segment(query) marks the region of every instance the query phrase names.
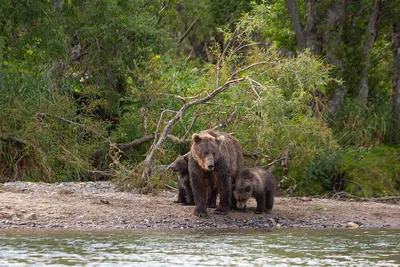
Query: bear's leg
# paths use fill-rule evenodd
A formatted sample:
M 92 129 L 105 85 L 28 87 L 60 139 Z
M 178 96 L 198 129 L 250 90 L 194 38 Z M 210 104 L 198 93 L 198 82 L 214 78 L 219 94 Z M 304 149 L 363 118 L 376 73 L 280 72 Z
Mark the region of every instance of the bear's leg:
M 231 204 L 231 210 L 238 210 L 237 205 L 237 201 L 235 197 L 234 196 L 233 192 L 235 191 L 235 187 L 236 187 L 235 183 L 232 183 L 232 189 Z
M 174 202 L 177 203 L 186 203 L 186 192 L 184 188 L 180 187 L 179 188 L 178 195 L 178 199 Z
M 194 205 L 194 198 L 189 175 L 186 175 L 183 181 L 185 186 L 186 204 L 187 205 Z
M 214 213 L 224 215 L 228 213 L 230 209 L 231 205 L 232 191 L 232 185 L 230 172 L 225 169 L 224 171 L 223 169 L 219 171 L 220 172 L 213 174 L 216 176 L 213 178 L 217 179 L 218 187 L 218 192 L 220 197 L 220 201 L 219 204 Z
M 196 207 L 194 213 L 196 216 L 201 217 L 206 217 L 207 215 L 207 185 L 208 181 L 207 177 L 201 177 L 195 172 L 191 172 L 190 177 L 190 181 L 192 188 L 195 204 L 196 202 Z
M 186 203 L 186 191 L 184 185 L 183 186 L 182 181 L 180 175 L 178 175 L 178 180 L 177 178 L 178 186 L 178 197 L 177 201 L 174 202 L 176 203 Z
M 258 214 L 264 212 L 266 204 L 266 196 L 264 192 L 258 192 L 260 193 L 256 193 L 255 196 L 257 204 L 257 206 L 255 212 L 256 213 Z
M 272 191 L 268 190 L 267 190 L 265 194 L 266 196 L 265 208 L 268 210 L 272 210 L 274 203 L 274 193 Z
M 216 208 L 217 191 L 218 190 L 214 188 L 214 184 L 212 183 L 210 183 L 210 186 L 208 192 L 208 197 L 207 204 L 208 208 Z

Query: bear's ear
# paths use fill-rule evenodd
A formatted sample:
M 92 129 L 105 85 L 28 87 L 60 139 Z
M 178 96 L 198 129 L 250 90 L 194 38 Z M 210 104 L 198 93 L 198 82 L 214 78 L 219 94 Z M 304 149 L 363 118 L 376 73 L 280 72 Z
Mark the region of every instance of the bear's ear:
M 200 142 L 201 140 L 201 139 L 200 135 L 196 134 L 193 134 L 192 137 L 193 142 L 196 143 Z
M 220 136 L 215 139 L 218 144 L 222 143 L 225 139 L 226 138 L 222 135 Z

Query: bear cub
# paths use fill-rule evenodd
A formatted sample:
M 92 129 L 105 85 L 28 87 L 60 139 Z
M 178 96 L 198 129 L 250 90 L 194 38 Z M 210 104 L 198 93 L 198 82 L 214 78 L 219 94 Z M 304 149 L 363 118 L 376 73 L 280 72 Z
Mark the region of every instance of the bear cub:
M 177 203 L 182 203 L 182 205 L 194 205 L 194 199 L 191 185 L 190 180 L 188 166 L 188 154 L 186 154 L 182 156 L 178 156 L 176 160 L 169 165 L 168 168 L 169 169 L 178 174 L 177 176 L 178 188 L 179 189 L 178 194 L 178 198 L 176 202 Z
M 245 210 L 247 201 L 252 197 L 256 198 L 257 205 L 255 213 L 261 213 L 267 210 L 272 210 L 274 203 L 274 198 L 276 190 L 276 184 L 275 179 L 273 175 L 267 171 L 261 168 L 245 168 L 240 171 L 237 177 L 233 194 L 237 202 L 237 208 L 243 211 Z

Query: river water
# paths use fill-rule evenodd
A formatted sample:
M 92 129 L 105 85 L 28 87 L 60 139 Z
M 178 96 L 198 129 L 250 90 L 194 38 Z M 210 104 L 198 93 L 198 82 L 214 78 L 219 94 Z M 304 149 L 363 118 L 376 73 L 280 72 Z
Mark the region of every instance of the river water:
M 263 229 L 231 230 L 212 229 L 200 230 L 135 230 L 105 231 L 51 230 L 0 230 L 0 266 L 161 266 L 320 266 L 400 266 L 400 230 L 357 229 L 335 230 L 275 229 L 271 230 Z

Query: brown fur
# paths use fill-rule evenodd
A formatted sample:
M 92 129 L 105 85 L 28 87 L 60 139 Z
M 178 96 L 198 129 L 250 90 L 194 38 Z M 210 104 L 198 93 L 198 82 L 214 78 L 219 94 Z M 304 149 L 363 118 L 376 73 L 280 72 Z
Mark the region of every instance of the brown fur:
M 196 204 L 195 215 L 202 217 L 207 216 L 207 207 L 216 207 L 216 202 L 217 192 L 220 196 L 220 202 L 215 212 L 218 214 L 226 214 L 230 209 L 233 197 L 232 192 L 232 184 L 236 179 L 237 174 L 243 165 L 243 156 L 241 148 L 239 144 L 235 138 L 229 134 L 217 132 L 212 130 L 206 130 L 192 136 L 192 145 L 189 157 L 189 169 L 190 179 Z
M 190 182 L 189 172 L 188 167 L 188 154 L 185 154 L 187 155 L 177 157 L 177 159 L 167 167 L 178 174 L 177 176 L 178 188 L 179 189 L 178 194 L 178 198 L 176 202 L 177 203 L 181 203 L 184 205 L 194 205 L 194 199 L 192 189 Z
M 265 209 L 270 210 L 273 208 L 274 202 L 274 198 L 276 190 L 276 183 L 275 179 L 273 175 L 267 171 L 261 168 L 245 168 L 239 172 L 236 181 L 235 185 L 235 189 L 233 193 L 236 200 L 238 209 L 245 210 L 247 201 L 250 197 L 254 197 L 256 199 L 257 203 L 256 213 L 262 213 Z

